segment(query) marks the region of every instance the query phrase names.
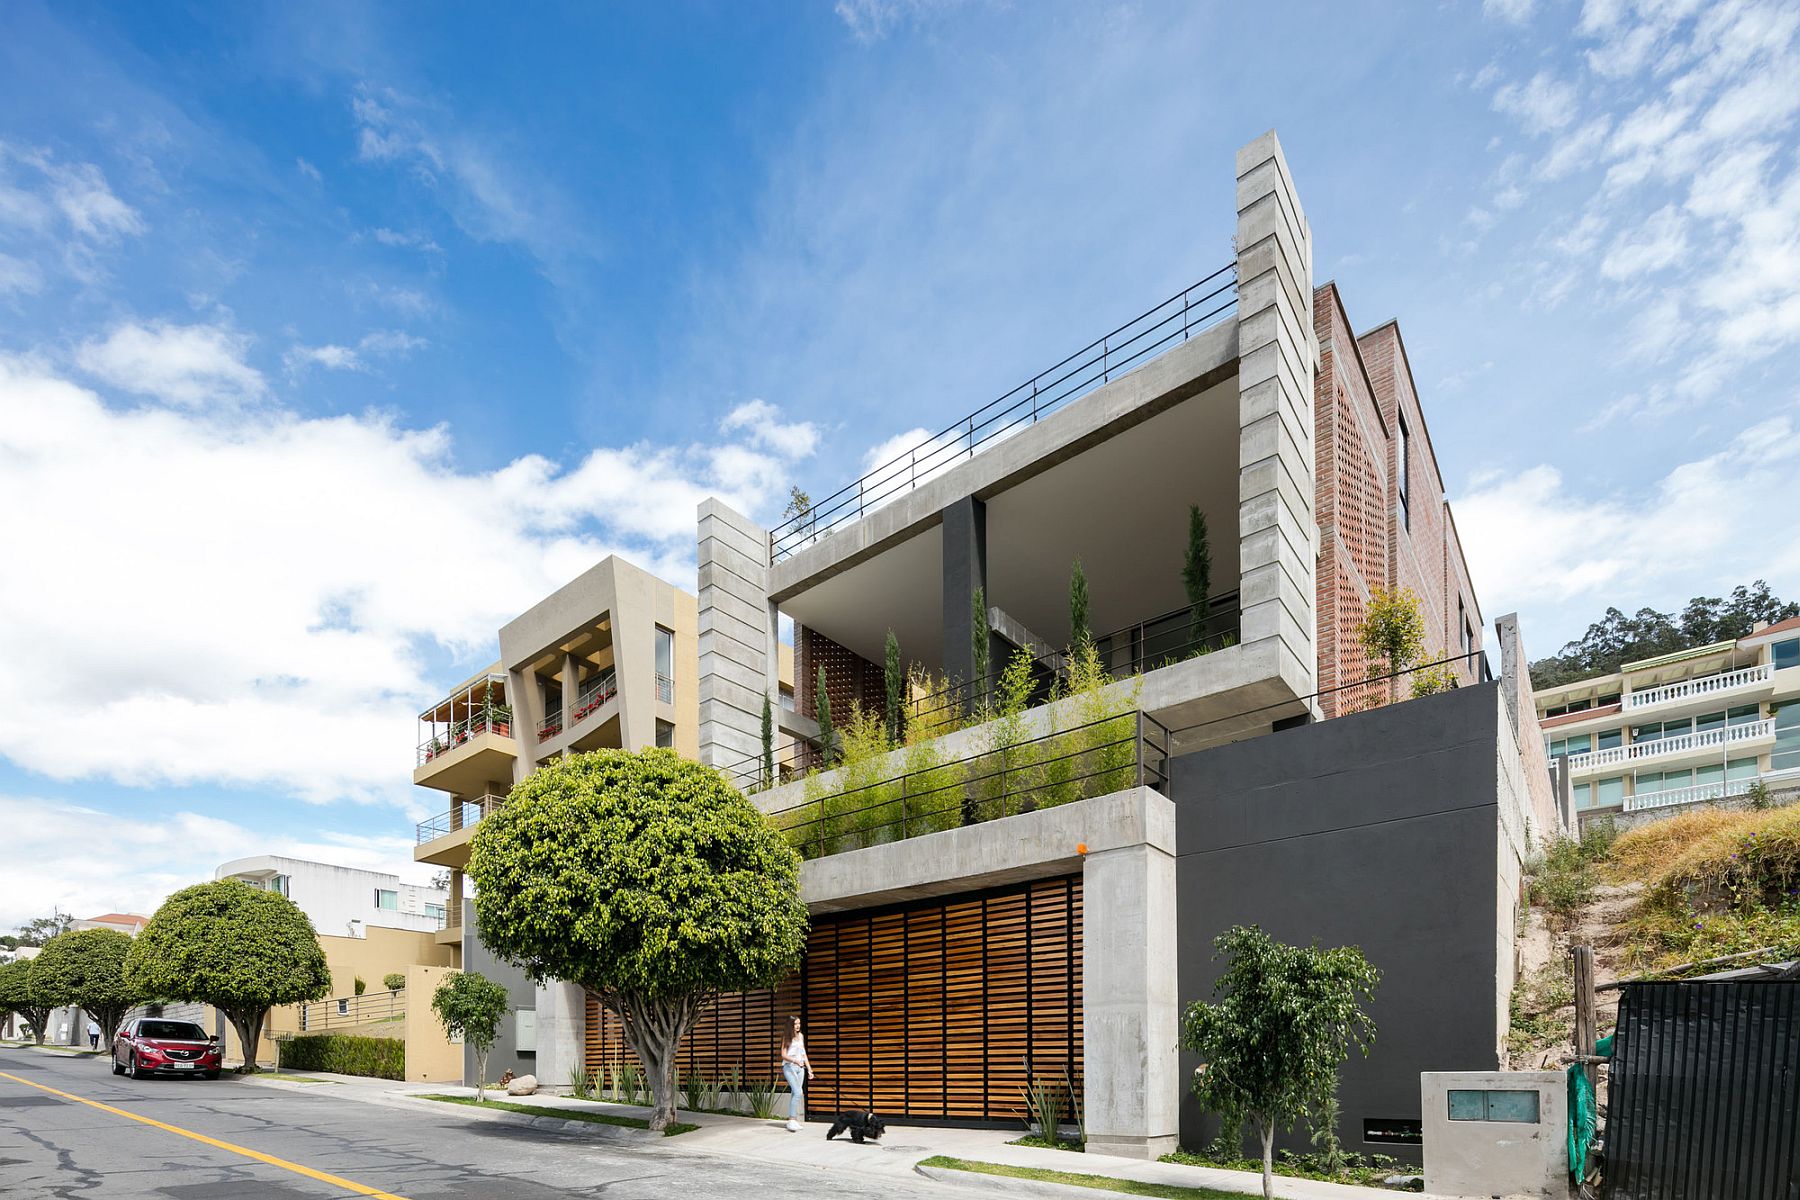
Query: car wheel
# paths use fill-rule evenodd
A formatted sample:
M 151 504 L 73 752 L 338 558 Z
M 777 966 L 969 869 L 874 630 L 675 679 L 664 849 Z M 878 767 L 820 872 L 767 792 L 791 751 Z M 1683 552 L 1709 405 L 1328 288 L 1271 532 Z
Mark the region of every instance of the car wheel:
M 204 1079 L 215 1081 L 219 1079 L 221 1072 L 218 1070 L 211 1070 L 203 1073 Z
M 131 1078 L 135 1080 L 140 1080 L 145 1078 L 145 1074 L 139 1064 L 134 1052 L 130 1057 L 126 1073 Z
M 112 1069 L 112 1073 L 116 1076 L 124 1074 L 124 1068 L 118 1060 L 115 1053 L 112 1057 L 111 1063 Z

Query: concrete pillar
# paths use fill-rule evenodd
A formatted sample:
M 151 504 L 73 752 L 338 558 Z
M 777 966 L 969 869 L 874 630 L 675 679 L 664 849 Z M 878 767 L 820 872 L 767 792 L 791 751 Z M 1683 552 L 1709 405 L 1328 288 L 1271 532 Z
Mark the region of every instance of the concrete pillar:
M 553 981 L 535 989 L 536 1023 L 536 1075 L 541 1086 L 547 1090 L 566 1091 L 572 1070 L 584 1058 L 586 1026 L 586 996 L 579 985 Z
M 655 646 L 657 622 L 656 587 L 655 579 L 644 572 L 620 568 L 614 571 L 611 589 L 612 599 L 609 611 L 612 631 L 613 667 L 618 688 L 621 743 L 624 748 L 635 751 L 655 745 L 656 693 Z
M 514 762 L 514 784 L 520 782 L 535 769 L 538 758 L 537 730 L 545 715 L 544 697 L 541 685 L 534 671 L 528 667 L 522 670 L 514 669 L 508 671 L 508 694 L 512 698 L 514 731 L 517 752 Z
M 578 660 L 574 654 L 565 652 L 563 656 L 562 671 L 562 721 L 563 729 L 568 730 L 574 723 L 573 717 L 577 704 L 578 676 Z
M 1179 1012 L 1176 909 L 1175 810 L 1171 800 L 1146 790 L 1145 842 L 1087 855 L 1083 869 L 1083 969 L 1084 1113 L 1089 1150 L 1093 1152 L 1154 1160 L 1177 1148 L 1182 1081 L 1179 1077 Z
M 973 645 L 973 595 L 976 588 L 987 589 L 985 502 L 967 495 L 944 509 L 941 516 L 943 576 L 942 590 L 943 670 L 950 680 L 966 684 L 974 681 L 977 673 Z M 989 670 L 1004 664 L 995 654 L 1004 654 L 1004 646 L 996 650 L 996 639 L 989 633 Z M 972 687 L 964 690 L 964 711 L 971 710 L 978 692 Z
M 1315 519 L 1314 386 L 1320 355 L 1312 319 L 1312 239 L 1277 137 L 1271 130 L 1239 150 L 1236 157 L 1239 361 L 1241 642 L 1275 641 L 1291 655 L 1311 691 L 1317 689 L 1315 591 L 1318 533 Z
M 756 758 L 761 753 L 761 718 L 765 698 L 773 705 L 779 703 L 776 608 L 768 594 L 769 552 L 768 531 L 714 498 L 709 498 L 698 507 L 698 630 L 701 762 L 727 768 Z

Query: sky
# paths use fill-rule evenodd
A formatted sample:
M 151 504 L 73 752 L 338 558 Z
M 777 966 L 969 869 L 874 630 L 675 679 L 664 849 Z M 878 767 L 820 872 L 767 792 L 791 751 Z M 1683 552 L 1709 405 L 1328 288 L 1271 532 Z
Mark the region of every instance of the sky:
M 1529 650 L 1549 654 L 1612 606 L 1667 608 L 1762 577 L 1786 598 L 1800 592 L 1793 481 L 1800 464 L 1800 8 L 1793 3 L 1512 0 L 1413 6 L 992 3 L 948 0 L 532 6 L 43 4 L 14 0 L 0 9 L 0 665 L 0 928 L 49 911 L 143 910 L 232 857 L 271 852 L 426 875 L 411 863 L 412 825 L 442 801 L 409 783 L 418 712 L 494 656 L 497 626 L 610 552 L 692 588 L 694 505 L 709 494 L 772 522 L 794 484 L 821 495 L 1230 260 L 1235 147 L 1277 128 L 1314 233 L 1316 279 L 1336 279 L 1357 329 L 1398 317 L 1485 615 L 1520 611 Z

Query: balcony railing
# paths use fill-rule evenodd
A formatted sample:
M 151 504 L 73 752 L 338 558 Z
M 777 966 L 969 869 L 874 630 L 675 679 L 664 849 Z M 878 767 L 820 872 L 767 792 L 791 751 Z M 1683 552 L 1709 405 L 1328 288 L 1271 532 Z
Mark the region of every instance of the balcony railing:
M 1204 330 L 1235 308 L 1236 263 L 1220 269 L 1079 350 L 894 459 L 879 466 L 770 531 L 771 561 L 778 561 L 840 524 L 861 518 L 867 511 L 902 495 L 974 453 L 984 443 L 1036 421 L 1109 381 L 1112 371 L 1123 372 L 1153 358 L 1166 347 Z
M 833 791 L 768 815 L 805 857 L 815 858 L 974 824 L 1143 786 L 1167 793 L 1170 744 L 1168 729 L 1146 714 L 1135 710 L 941 763 L 908 751 L 896 752 L 888 761 L 906 764 L 907 769 L 895 772 L 874 771 L 882 778 Z M 835 784 L 864 775 L 855 765 L 841 768 Z
M 657 697 L 661 703 L 673 704 L 674 688 L 674 683 L 671 677 L 659 673 L 656 677 Z
M 1774 719 L 1764 719 L 1721 728 L 1621 746 L 1569 756 L 1570 772 L 1585 771 L 1613 765 L 1632 763 L 1689 753 L 1699 750 L 1726 746 L 1774 736 Z
M 489 794 L 476 798 L 457 801 L 449 810 L 418 823 L 416 827 L 416 844 L 423 844 L 477 824 L 485 817 L 496 811 L 505 800 L 504 796 Z
M 1703 697 L 1772 682 L 1773 664 L 1761 664 L 1752 667 L 1680 681 L 1650 689 L 1630 693 L 1624 697 L 1624 708 L 1628 711 L 1673 702 Z
M 506 706 L 497 706 L 491 711 L 478 711 L 462 720 L 450 723 L 443 731 L 434 734 L 417 748 L 417 765 L 422 766 L 433 759 L 459 747 L 481 733 L 490 732 L 503 737 L 512 737 L 512 713 Z
M 582 687 L 577 695 L 575 708 L 571 714 L 571 724 L 579 723 L 617 695 L 616 673 L 609 671 Z
M 1630 812 L 1662 808 L 1744 795 L 1756 781 L 1756 777 L 1697 785 L 1625 797 L 1623 811 Z
M 538 724 L 536 733 L 537 739 L 540 743 L 548 740 L 561 732 L 564 726 L 559 702 L 554 712 L 542 719 Z

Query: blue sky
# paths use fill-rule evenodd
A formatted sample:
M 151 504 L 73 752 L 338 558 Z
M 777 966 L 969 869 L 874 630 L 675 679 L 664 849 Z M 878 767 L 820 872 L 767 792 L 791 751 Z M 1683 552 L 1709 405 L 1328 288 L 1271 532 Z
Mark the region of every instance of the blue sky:
M 416 710 L 491 656 L 497 624 L 607 552 L 618 551 L 691 587 L 693 503 L 711 492 L 772 518 L 791 483 L 827 493 L 885 448 L 939 427 L 1229 259 L 1233 149 L 1270 126 L 1279 129 L 1315 234 L 1316 276 L 1338 279 L 1358 328 L 1399 317 L 1487 616 L 1519 608 L 1533 650 L 1551 652 L 1611 603 L 1667 607 L 1762 575 L 1786 596 L 1800 591 L 1792 508 L 1800 302 L 1800 13 L 1793 4 L 1514 0 L 1429 7 L 994 4 L 937 0 L 501 9 L 497 7 L 8 4 L 0 15 L 0 493 L 11 518 L 0 525 L 0 820 L 14 846 L 0 885 L 0 926 L 48 908 L 142 908 L 231 855 L 281 849 L 365 865 L 408 862 L 411 823 L 432 800 L 407 785 Z

